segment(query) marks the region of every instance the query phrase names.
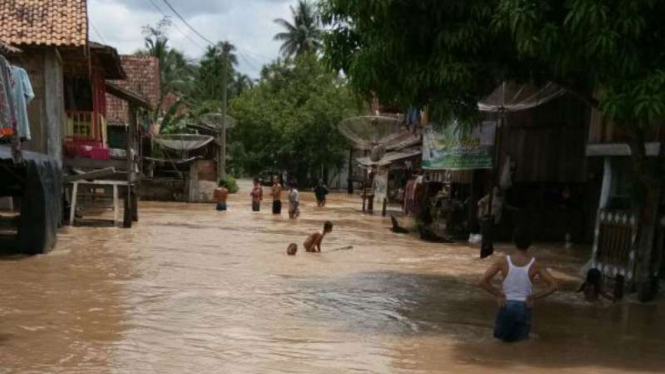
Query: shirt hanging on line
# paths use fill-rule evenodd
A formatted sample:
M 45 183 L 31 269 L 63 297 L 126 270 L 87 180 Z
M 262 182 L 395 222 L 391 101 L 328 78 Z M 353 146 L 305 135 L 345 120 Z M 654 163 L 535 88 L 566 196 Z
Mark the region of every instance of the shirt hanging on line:
M 13 77 L 12 94 L 16 117 L 19 136 L 27 140 L 31 140 L 30 126 L 27 111 L 27 105 L 35 96 L 28 74 L 24 69 L 16 66 L 12 66 L 12 79 Z

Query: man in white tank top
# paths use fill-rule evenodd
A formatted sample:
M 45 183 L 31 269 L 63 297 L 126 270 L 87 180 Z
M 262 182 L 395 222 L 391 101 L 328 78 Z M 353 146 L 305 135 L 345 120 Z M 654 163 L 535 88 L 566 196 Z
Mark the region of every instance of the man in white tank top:
M 516 230 L 514 236 L 517 251 L 496 261 L 485 273 L 479 282 L 479 286 L 496 297 L 500 308 L 496 318 L 494 336 L 504 341 L 509 342 L 524 340 L 528 338 L 531 330 L 531 315 L 534 302 L 548 296 L 557 290 L 557 283 L 548 270 L 527 253 L 532 241 L 526 231 Z M 532 293 L 532 281 L 539 278 L 545 282 L 547 288 L 537 293 Z M 500 272 L 503 278 L 503 285 L 501 291 L 492 285 L 493 278 Z

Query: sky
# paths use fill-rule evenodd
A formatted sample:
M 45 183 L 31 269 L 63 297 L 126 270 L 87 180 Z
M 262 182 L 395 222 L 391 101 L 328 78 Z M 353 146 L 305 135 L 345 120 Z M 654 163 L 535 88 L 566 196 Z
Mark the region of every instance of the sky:
M 209 44 L 183 23 L 168 6 L 167 2 L 199 33 L 209 41 L 230 40 L 237 48 L 239 64 L 238 70 L 254 78 L 258 77 L 262 65 L 278 57 L 280 43 L 273 41 L 273 36 L 282 29 L 272 21 L 277 18 L 291 19 L 290 7 L 297 0 L 89 0 L 90 39 L 115 47 L 120 54 L 131 54 L 144 46 L 143 26 L 150 24 L 154 25 L 167 14 L 173 23 L 168 33 L 171 46 L 185 52 L 187 56 L 193 59 L 199 59 L 203 53 L 203 49 Z

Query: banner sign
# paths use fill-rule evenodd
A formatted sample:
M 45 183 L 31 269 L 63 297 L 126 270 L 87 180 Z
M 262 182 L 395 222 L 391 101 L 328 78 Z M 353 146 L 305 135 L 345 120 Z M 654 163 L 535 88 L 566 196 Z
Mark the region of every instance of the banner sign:
M 456 122 L 441 129 L 434 129 L 431 125 L 426 128 L 423 135 L 422 168 L 429 170 L 459 170 L 492 169 L 493 149 L 496 127 L 496 122 L 486 121 L 479 126 L 469 131 L 464 132 L 457 129 Z
M 376 174 L 374 178 L 374 192 L 376 200 L 379 204 L 382 204 L 384 199 L 387 197 L 388 179 L 389 167 L 379 167 Z

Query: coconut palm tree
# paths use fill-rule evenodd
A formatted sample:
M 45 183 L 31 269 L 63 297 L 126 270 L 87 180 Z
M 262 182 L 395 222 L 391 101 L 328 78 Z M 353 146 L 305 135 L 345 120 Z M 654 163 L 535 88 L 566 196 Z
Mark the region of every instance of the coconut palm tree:
M 274 36 L 274 40 L 283 42 L 280 51 L 286 58 L 304 53 L 316 52 L 321 46 L 322 33 L 319 16 L 313 4 L 306 0 L 300 0 L 295 8 L 291 7 L 293 22 L 292 24 L 286 20 L 280 18 L 273 21 L 287 30 L 279 33 Z
M 195 68 L 193 63 L 181 51 L 171 48 L 166 33 L 171 23 L 168 18 L 164 18 L 154 27 L 149 25 L 144 27 L 143 31 L 145 38 L 145 48 L 136 52 L 137 55 L 150 56 L 156 57 L 159 61 L 161 90 L 159 100 L 153 113 L 154 121 L 162 116 L 163 112 L 162 104 L 165 98 L 168 94 L 172 93 L 179 97 L 186 95 L 191 91 L 194 80 Z
M 248 75 L 240 73 L 236 73 L 232 85 L 232 96 L 239 96 L 254 86 L 254 82 Z

